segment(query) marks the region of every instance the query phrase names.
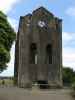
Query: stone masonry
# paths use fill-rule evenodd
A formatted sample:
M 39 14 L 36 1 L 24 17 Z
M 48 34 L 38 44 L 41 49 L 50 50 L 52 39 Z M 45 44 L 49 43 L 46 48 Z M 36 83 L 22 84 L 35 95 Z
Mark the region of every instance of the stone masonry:
M 31 14 L 29 14 L 25 16 L 21 16 L 20 19 L 18 32 L 16 41 L 15 52 L 15 68 L 14 72 L 15 82 L 19 87 L 32 87 L 33 84 L 38 83 L 36 84 L 48 85 L 53 87 L 54 86 L 62 86 L 62 20 L 56 17 L 51 13 L 44 8 L 42 7 L 41 7 L 37 9 Z

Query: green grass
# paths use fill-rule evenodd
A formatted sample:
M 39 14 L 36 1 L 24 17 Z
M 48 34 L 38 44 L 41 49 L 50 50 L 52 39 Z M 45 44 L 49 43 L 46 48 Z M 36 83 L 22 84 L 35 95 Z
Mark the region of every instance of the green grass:
M 13 85 L 13 80 L 11 79 L 2 79 L 4 80 L 0 80 L 0 85 Z

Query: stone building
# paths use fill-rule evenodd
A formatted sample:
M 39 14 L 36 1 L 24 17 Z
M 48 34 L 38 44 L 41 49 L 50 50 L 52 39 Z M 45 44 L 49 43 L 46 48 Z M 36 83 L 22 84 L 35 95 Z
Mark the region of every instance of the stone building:
M 15 78 L 15 82 L 17 82 L 18 86 L 21 87 L 28 87 L 28 86 L 32 87 L 32 84 L 36 84 L 35 83 L 43 85 L 56 86 L 62 86 L 62 20 L 56 17 L 51 13 L 44 8 L 42 7 L 41 7 L 37 9 L 31 14 L 29 14 L 25 16 L 21 16 L 20 19 L 19 26 L 16 43 L 15 56 L 15 69 L 14 74 Z

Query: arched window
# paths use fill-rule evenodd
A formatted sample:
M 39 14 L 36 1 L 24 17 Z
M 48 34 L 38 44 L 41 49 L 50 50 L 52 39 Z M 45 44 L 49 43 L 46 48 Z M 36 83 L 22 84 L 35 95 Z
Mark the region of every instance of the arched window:
M 48 44 L 46 48 L 46 58 L 47 64 L 52 64 L 52 45 L 50 44 Z
M 35 43 L 32 43 L 30 46 L 30 64 L 37 64 L 37 47 Z

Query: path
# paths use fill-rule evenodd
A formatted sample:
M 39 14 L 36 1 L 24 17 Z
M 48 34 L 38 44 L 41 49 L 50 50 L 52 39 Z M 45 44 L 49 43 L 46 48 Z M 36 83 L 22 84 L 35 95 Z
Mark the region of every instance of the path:
M 47 90 L 44 91 L 35 89 L 31 90 L 28 90 L 14 87 L 8 88 L 10 87 L 6 88 L 7 87 L 3 88 L 0 88 L 0 100 L 75 100 L 75 98 L 72 98 L 70 94 L 72 92 L 70 90 L 66 89 L 54 90 L 49 90 L 51 91 Z

